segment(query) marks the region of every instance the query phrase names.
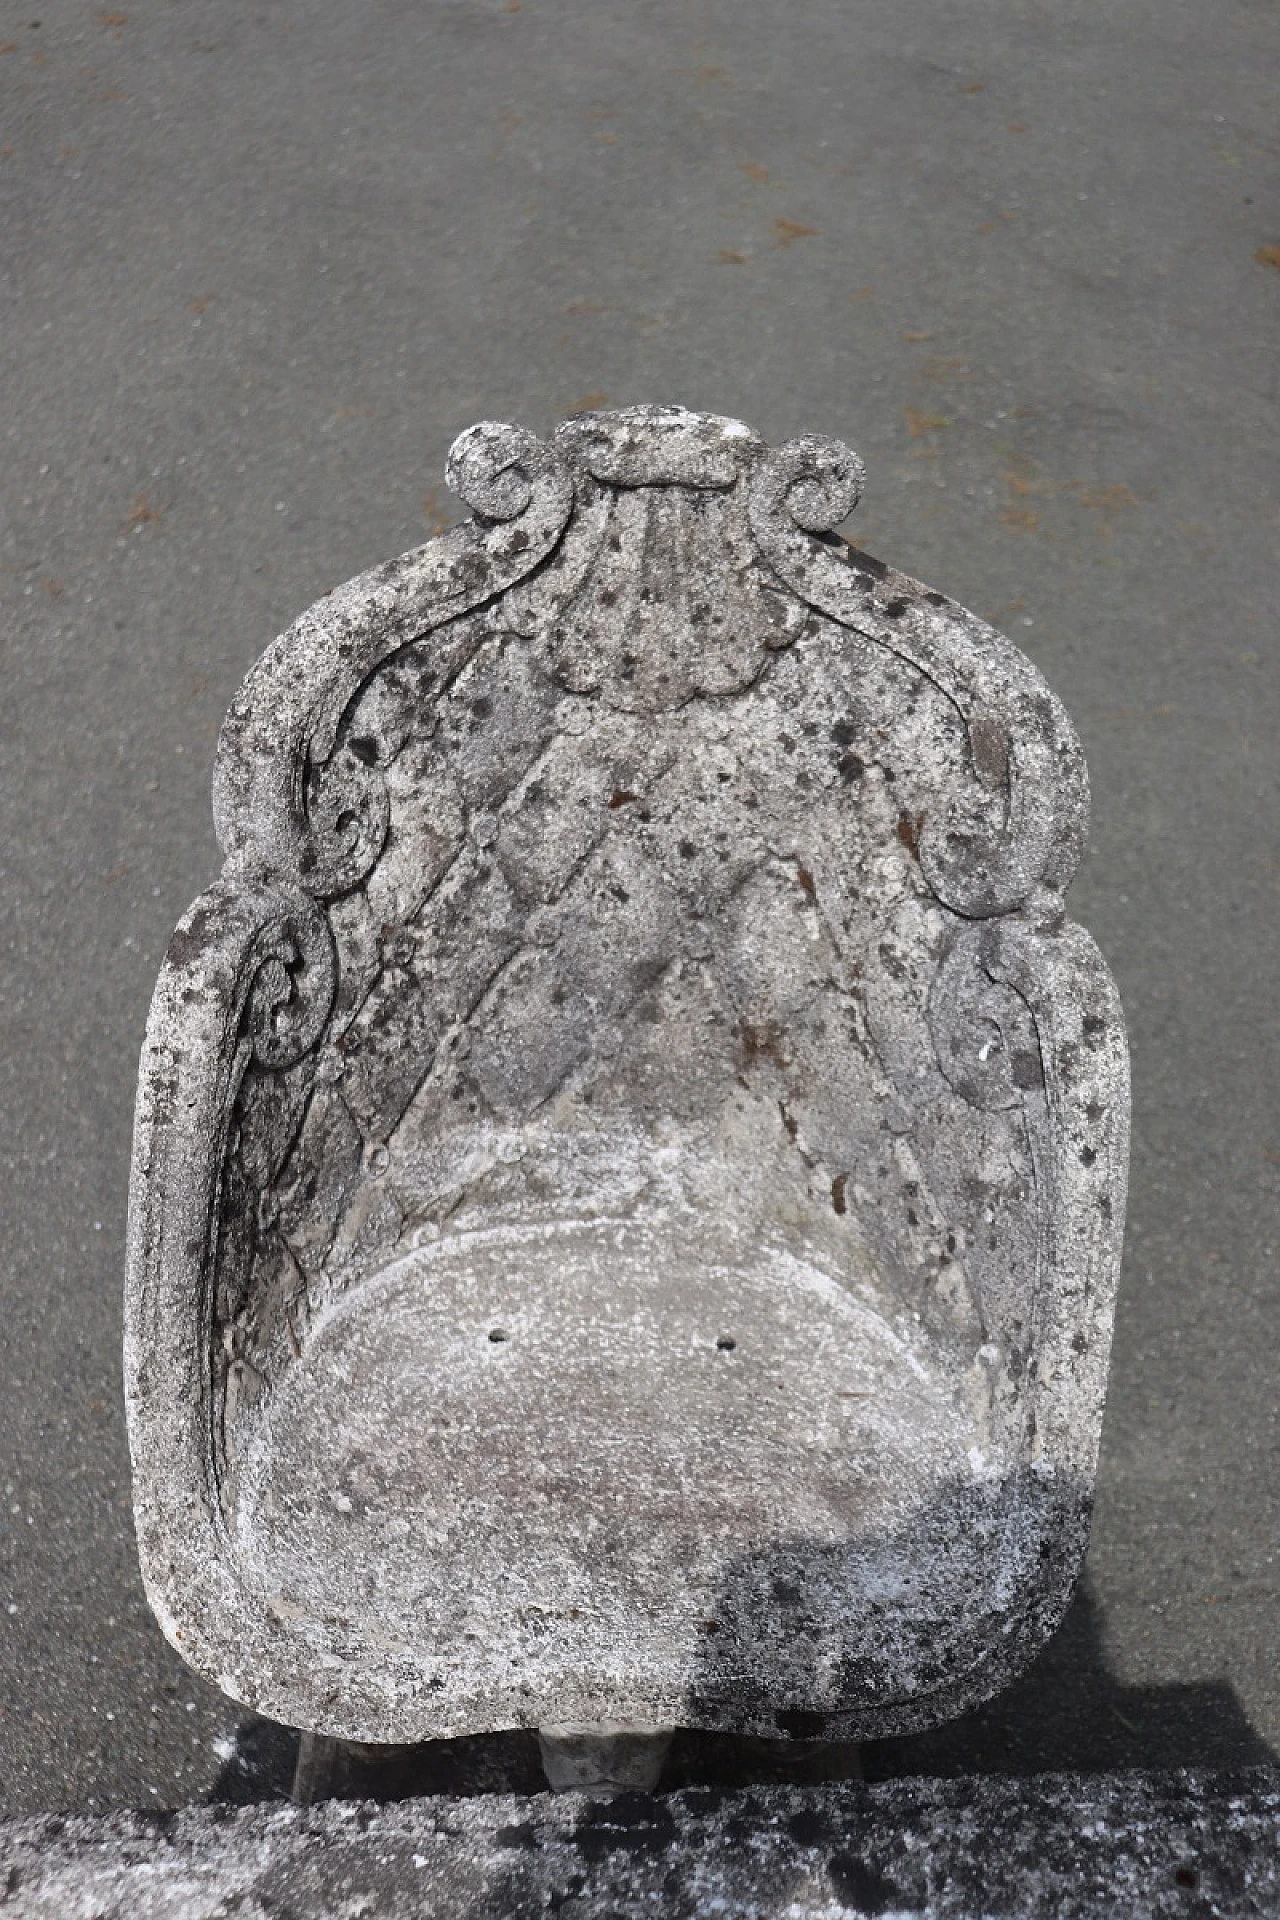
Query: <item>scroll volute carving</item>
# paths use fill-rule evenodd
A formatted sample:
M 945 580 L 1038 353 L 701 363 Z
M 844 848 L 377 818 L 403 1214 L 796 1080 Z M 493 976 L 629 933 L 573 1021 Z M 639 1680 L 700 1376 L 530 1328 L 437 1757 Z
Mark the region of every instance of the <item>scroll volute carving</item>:
M 806 435 L 767 455 L 759 465 L 749 513 L 761 550 L 791 590 L 816 609 L 890 650 L 925 674 L 953 704 L 968 730 L 974 778 L 973 791 L 954 795 L 944 818 L 926 824 L 919 847 L 922 868 L 939 900 L 961 914 L 982 917 L 1011 911 L 1042 884 L 1060 891 L 1068 884 L 1084 848 L 1089 795 L 1084 761 L 1070 719 L 1028 659 L 1000 634 L 948 599 L 829 536 L 852 510 L 861 489 L 861 464 L 843 443 Z
M 573 508 L 573 478 L 557 451 L 522 428 L 482 422 L 459 437 L 450 451 L 447 482 L 474 510 L 474 518 L 396 562 L 358 577 L 312 606 L 267 652 L 246 679 L 224 723 L 214 778 L 214 809 L 219 838 L 233 872 L 285 875 L 311 896 L 330 898 L 358 886 L 378 858 L 387 830 L 387 800 L 376 748 L 363 754 L 338 738 L 343 718 L 370 675 L 399 648 L 502 594 L 541 563 L 559 540 Z

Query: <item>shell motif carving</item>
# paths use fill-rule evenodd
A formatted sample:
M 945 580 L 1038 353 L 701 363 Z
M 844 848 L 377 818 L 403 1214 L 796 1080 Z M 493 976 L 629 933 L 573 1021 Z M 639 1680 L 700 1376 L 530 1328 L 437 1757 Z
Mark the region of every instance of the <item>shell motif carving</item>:
M 598 693 L 614 708 L 644 712 L 668 712 L 697 696 L 715 698 L 740 693 L 760 675 L 771 653 L 790 645 L 811 619 L 810 609 L 782 590 L 752 544 L 737 499 L 718 490 L 649 485 L 623 489 L 593 487 L 587 482 L 585 508 L 593 533 L 572 532 L 566 537 L 567 561 L 575 576 L 571 593 L 555 602 L 545 641 L 552 670 L 564 686 L 575 693 Z

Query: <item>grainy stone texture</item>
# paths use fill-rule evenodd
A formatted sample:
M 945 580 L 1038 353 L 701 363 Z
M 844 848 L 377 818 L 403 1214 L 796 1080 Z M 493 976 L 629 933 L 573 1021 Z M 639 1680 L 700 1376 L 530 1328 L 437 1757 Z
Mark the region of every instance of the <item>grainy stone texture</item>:
M 1099 952 L 1062 906 L 1086 833 L 1086 769 L 1069 719 L 1024 655 L 966 611 L 833 536 L 858 500 L 861 465 L 843 445 L 810 435 L 772 451 L 739 422 L 652 406 L 572 418 L 551 440 L 485 423 L 455 443 L 447 476 L 474 519 L 322 599 L 253 668 L 226 721 L 213 785 L 225 872 L 175 932 L 156 992 L 140 1076 L 130 1227 L 126 1369 L 140 1553 L 151 1602 L 176 1647 L 229 1694 L 278 1719 L 356 1741 L 410 1741 L 509 1726 L 605 1721 L 858 1738 L 927 1726 L 989 1696 L 1022 1667 L 1061 1618 L 1084 1550 L 1103 1402 L 1127 1168 L 1128 1082 L 1120 1004 Z
M 910 1916 L 912 1920 L 1150 1920 L 1273 1915 L 1280 1906 L 1280 1780 L 1273 1768 L 1229 1774 L 1185 1773 L 965 1781 L 905 1779 L 874 1787 L 772 1788 L 593 1801 L 586 1796 L 417 1800 L 392 1806 L 334 1801 L 312 1809 L 194 1809 L 176 1814 L 24 1819 L 0 1826 L 0 1898 L 11 1920 L 265 1920 L 265 1916 L 448 1916 L 448 1920 L 557 1912 L 586 1919 L 650 1911 L 672 1916 Z

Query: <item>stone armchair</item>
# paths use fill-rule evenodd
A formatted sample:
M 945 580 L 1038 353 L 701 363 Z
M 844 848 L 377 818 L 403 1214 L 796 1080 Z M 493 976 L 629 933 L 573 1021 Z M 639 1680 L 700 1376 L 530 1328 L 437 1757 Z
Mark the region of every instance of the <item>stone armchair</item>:
M 807 435 L 773 451 L 739 422 L 658 406 L 574 417 L 545 442 L 513 426 L 477 425 L 454 444 L 447 475 L 472 519 L 322 598 L 252 669 L 224 725 L 213 788 L 225 872 L 177 927 L 156 988 L 139 1079 L 128 1254 L 126 1372 L 139 1550 L 150 1600 L 171 1642 L 200 1673 L 266 1716 L 348 1742 L 403 1743 L 496 1729 L 708 1728 L 852 1740 L 922 1728 L 985 1699 L 1015 1676 L 1059 1622 L 1085 1551 L 1126 1191 L 1128 1087 L 1121 1009 L 1104 961 L 1062 902 L 1086 838 L 1087 772 L 1069 719 L 1025 656 L 980 620 L 835 536 L 859 496 L 860 462 L 840 443 Z

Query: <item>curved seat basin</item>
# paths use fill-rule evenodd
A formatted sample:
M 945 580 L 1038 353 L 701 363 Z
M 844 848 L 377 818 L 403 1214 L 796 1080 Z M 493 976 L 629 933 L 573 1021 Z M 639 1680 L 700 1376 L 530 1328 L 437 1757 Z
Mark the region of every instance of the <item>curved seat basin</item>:
M 752 1693 L 757 1723 L 775 1732 L 777 1668 L 789 1668 L 791 1708 L 838 1712 L 853 1669 L 862 1692 L 891 1700 L 904 1674 L 943 1673 L 971 1619 L 956 1619 L 947 1597 L 961 1582 L 976 1616 L 993 1611 L 1009 1566 L 989 1534 L 1010 1522 L 984 1428 L 924 1338 L 909 1339 L 826 1270 L 777 1244 L 717 1248 L 688 1216 L 655 1222 L 602 1219 L 514 1225 L 445 1237 L 409 1252 L 340 1300 L 313 1324 L 306 1349 L 273 1398 L 240 1476 L 233 1533 L 244 1572 L 287 1617 L 318 1616 L 308 1638 L 318 1654 L 377 1669 L 392 1658 L 430 1690 L 448 1659 L 460 1729 L 485 1710 L 517 1723 L 531 1685 L 567 1702 L 567 1720 L 652 1716 L 678 1723 L 691 1693 L 728 1702 L 735 1723 Z M 988 1526 L 956 1528 L 957 1500 Z M 653 1695 L 656 1672 L 668 1674 L 664 1698 Z

